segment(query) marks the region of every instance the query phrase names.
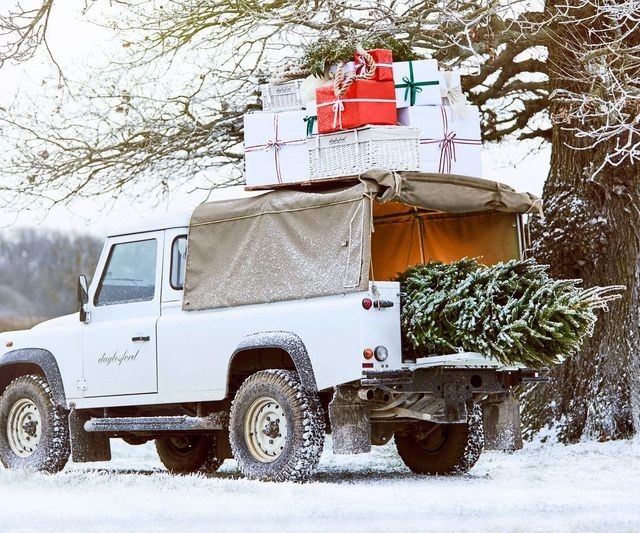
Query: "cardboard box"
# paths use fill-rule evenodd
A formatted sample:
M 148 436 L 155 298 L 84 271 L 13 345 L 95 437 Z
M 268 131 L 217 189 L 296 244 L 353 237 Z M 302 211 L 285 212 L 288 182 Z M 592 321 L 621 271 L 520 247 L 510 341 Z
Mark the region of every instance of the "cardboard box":
M 451 107 L 454 118 L 465 116 L 467 110 L 468 102 L 462 90 L 461 83 L 461 76 L 459 71 L 438 71 L 439 84 L 442 100 L 442 105 Z
M 366 80 L 356 80 L 350 85 L 345 94 L 339 97 L 335 95 L 333 86 L 322 86 L 316 90 L 316 102 L 318 114 L 318 132 L 323 133 L 329 133 L 337 131 L 352 129 L 371 124 L 376 125 L 397 125 L 397 114 L 395 98 L 395 91 L 393 82 L 382 82 Z
M 415 106 L 398 110 L 400 122 L 407 126 L 417 127 L 420 131 L 420 171 L 436 173 L 458 174 L 475 177 L 482 177 L 480 116 L 478 108 L 471 106 L 466 106 L 464 117 L 454 117 L 451 108 L 447 106 Z
M 410 106 L 438 105 L 442 104 L 439 82 L 438 64 L 436 60 L 431 59 L 429 60 L 422 60 L 393 63 L 393 71 L 396 94 L 397 107 L 402 108 Z
M 307 145 L 307 123 L 304 118 L 309 116 L 306 110 L 276 113 L 264 112 L 249 113 L 244 116 L 245 151 L 245 174 L 247 186 L 268 185 L 304 181 L 309 179 L 309 163 Z
M 393 63 L 392 51 L 387 49 L 366 50 L 372 57 L 376 65 L 376 71 L 373 80 L 382 81 L 394 81 L 393 68 L 392 69 Z M 367 65 L 363 57 L 357 52 L 354 54 L 355 72 L 358 75 L 362 75 L 366 73 L 367 69 Z

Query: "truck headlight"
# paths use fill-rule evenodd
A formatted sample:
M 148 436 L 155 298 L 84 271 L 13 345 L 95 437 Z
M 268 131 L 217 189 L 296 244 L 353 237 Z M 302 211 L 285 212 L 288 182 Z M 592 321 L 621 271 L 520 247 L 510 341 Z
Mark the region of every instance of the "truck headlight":
M 377 346 L 375 349 L 374 354 L 376 359 L 381 362 L 386 360 L 388 356 L 388 351 L 386 347 L 384 346 Z

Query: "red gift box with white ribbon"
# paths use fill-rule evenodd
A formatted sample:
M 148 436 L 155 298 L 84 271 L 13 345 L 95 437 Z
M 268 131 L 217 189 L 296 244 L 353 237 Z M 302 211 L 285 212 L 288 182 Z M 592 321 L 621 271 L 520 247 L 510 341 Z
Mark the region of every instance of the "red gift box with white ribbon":
M 392 50 L 387 49 L 372 49 L 374 50 L 366 50 L 372 57 L 376 65 L 376 69 L 373 80 L 382 81 L 393 81 L 394 77 L 392 68 L 393 62 Z M 355 73 L 358 75 L 365 75 L 367 71 L 368 67 L 366 59 L 357 51 L 354 55 Z
M 395 87 L 393 82 L 383 82 L 367 80 L 354 80 L 341 96 L 337 96 L 333 85 L 327 85 L 316 89 L 316 95 L 318 122 L 318 130 L 320 134 L 356 128 L 367 125 L 397 125 L 397 113 L 395 95 Z
M 308 152 L 306 144 L 308 122 L 304 120 L 310 114 L 306 111 L 291 111 L 277 113 L 265 112 L 249 113 L 244 116 L 245 151 L 245 178 L 248 186 L 269 185 L 281 183 L 291 183 L 309 180 L 310 175 L 309 168 Z

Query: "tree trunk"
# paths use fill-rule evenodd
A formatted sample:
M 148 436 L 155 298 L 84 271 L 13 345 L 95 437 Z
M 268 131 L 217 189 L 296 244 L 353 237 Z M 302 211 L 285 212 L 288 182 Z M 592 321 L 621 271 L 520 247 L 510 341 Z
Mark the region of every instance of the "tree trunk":
M 585 341 L 579 353 L 551 372 L 551 384 L 538 386 L 524 395 L 524 420 L 530 433 L 546 425 L 555 425 L 559 430 L 558 436 L 562 442 L 574 442 L 584 437 L 604 440 L 630 437 L 640 425 L 638 417 L 640 398 L 640 293 L 639 270 L 640 232 L 640 166 L 629 164 L 615 168 L 608 167 L 593 175 L 610 145 L 603 144 L 596 149 L 575 150 L 580 147 L 587 148 L 587 141 L 579 139 L 566 127 L 584 126 L 570 123 L 554 124 L 550 173 L 544 188 L 545 220 L 536 227 L 534 253 L 540 263 L 549 264 L 551 276 L 562 278 L 582 278 L 585 286 L 626 285 L 622 299 L 611 304 L 608 312 L 601 311 L 593 336 Z M 562 88 L 580 91 L 574 82 L 567 81 L 567 73 L 574 72 L 580 58 L 570 55 L 566 48 L 558 46 L 549 50 L 551 90 Z M 565 116 L 560 102 L 552 100 L 550 112 L 554 122 Z M 570 33 L 562 28 L 554 28 L 559 40 L 580 38 L 574 27 Z

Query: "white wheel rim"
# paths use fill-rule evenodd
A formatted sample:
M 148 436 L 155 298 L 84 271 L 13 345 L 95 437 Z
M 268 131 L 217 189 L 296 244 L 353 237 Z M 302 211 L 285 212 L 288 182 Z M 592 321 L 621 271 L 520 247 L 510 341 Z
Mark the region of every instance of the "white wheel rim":
M 268 463 L 275 461 L 281 454 L 285 445 L 288 432 L 285 415 L 280 405 L 272 397 L 261 397 L 254 401 L 248 409 L 245 419 L 245 438 L 250 452 L 259 462 Z
M 11 450 L 18 456 L 24 458 L 31 456 L 36 450 L 42 435 L 42 423 L 40 414 L 38 409 L 34 402 L 29 399 L 23 398 L 14 403 L 10 410 L 7 420 L 7 432 L 8 440 Z

